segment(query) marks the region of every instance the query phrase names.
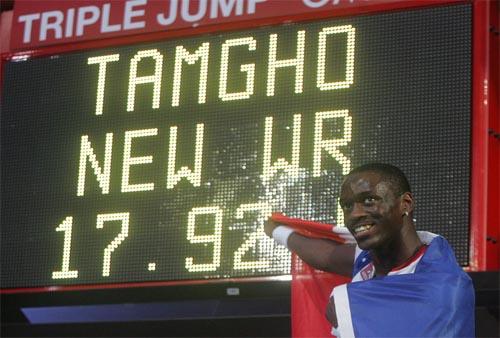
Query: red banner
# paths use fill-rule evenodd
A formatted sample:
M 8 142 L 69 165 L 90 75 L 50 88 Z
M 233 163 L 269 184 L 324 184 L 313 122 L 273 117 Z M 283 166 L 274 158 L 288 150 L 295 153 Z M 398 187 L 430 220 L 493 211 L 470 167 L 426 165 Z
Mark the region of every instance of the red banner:
M 36 47 L 146 33 L 190 28 L 225 23 L 294 15 L 299 15 L 321 11 L 343 11 L 351 9 L 357 10 L 376 5 L 385 5 L 401 4 L 402 0 L 125 0 L 121 1 L 115 0 L 79 0 L 73 1 L 51 0 L 38 1 L 30 0 L 17 0 L 15 3 L 11 34 L 11 50 L 32 49 Z
M 315 337 L 320 338 L 333 337 L 331 333 L 332 325 L 326 320 L 326 308 L 329 300 L 330 294 L 335 286 L 350 282 L 350 278 L 345 277 L 329 273 L 322 272 L 314 269 L 302 261 L 294 254 L 292 258 L 291 311 L 292 337 L 297 338 Z

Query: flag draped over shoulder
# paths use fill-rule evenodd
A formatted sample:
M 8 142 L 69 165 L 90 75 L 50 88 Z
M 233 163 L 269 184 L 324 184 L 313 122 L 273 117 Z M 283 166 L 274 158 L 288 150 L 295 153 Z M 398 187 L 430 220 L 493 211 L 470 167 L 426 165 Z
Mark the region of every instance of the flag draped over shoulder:
M 416 266 L 413 273 L 389 275 L 342 285 L 336 287 L 333 293 L 339 326 L 338 330 L 342 338 L 349 337 L 474 337 L 474 292 L 471 280 L 467 274 L 458 266 L 451 248 L 445 239 L 435 235 L 426 251 Z
M 451 248 L 445 238 L 420 231 L 419 235 L 428 248 L 410 273 L 395 274 L 349 283 L 345 277 L 318 271 L 309 266 L 293 254 L 292 259 L 292 337 L 331 337 L 331 326 L 325 317 L 325 311 L 332 289 L 339 326 L 337 330 L 342 338 L 353 337 L 473 337 L 475 333 L 474 324 L 474 292 L 471 280 L 457 263 Z M 339 239 L 323 236 L 325 225 L 320 225 L 315 233 L 315 222 L 305 221 L 308 228 L 297 231 L 306 236 L 312 233 L 312 237 L 322 237 L 344 242 L 346 237 Z M 354 270 L 354 276 L 369 263 L 369 255 L 357 255 Z M 278 222 L 300 229 L 300 219 L 289 223 L 285 217 Z

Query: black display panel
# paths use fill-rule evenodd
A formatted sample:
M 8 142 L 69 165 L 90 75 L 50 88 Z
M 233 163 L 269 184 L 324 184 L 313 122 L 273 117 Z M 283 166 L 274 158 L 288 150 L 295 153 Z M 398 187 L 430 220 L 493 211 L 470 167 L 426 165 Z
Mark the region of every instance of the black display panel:
M 450 241 L 462 266 L 468 263 L 469 229 L 471 94 L 471 5 L 451 6 L 273 26 L 143 44 L 7 62 L 4 68 L 1 127 L 1 287 L 10 288 L 280 275 L 290 273 L 289 251 L 274 244 L 262 231 L 263 221 L 271 211 L 281 211 L 290 216 L 342 224 L 337 199 L 342 176 L 355 166 L 372 161 L 394 163 L 408 174 L 417 202 L 415 216 L 418 229 L 441 233 Z

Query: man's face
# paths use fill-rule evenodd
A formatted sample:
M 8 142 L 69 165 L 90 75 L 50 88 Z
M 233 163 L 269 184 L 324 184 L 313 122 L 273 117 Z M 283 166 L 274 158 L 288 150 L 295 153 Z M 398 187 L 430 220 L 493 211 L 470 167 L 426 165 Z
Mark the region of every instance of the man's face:
M 348 177 L 344 182 L 341 189 L 340 201 L 344 214 L 345 223 L 348 228 L 355 238 L 360 248 L 364 250 L 376 249 L 386 247 L 400 236 L 402 225 L 401 199 L 395 195 L 390 183 L 383 181 L 379 173 L 372 172 L 362 172 Z

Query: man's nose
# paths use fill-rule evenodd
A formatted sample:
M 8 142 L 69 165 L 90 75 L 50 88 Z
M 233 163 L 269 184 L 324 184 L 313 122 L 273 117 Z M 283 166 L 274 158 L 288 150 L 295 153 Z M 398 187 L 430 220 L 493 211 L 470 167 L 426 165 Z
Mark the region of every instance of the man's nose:
M 354 203 L 354 204 L 350 213 L 349 217 L 354 219 L 366 216 L 367 214 L 365 209 L 362 203 Z

